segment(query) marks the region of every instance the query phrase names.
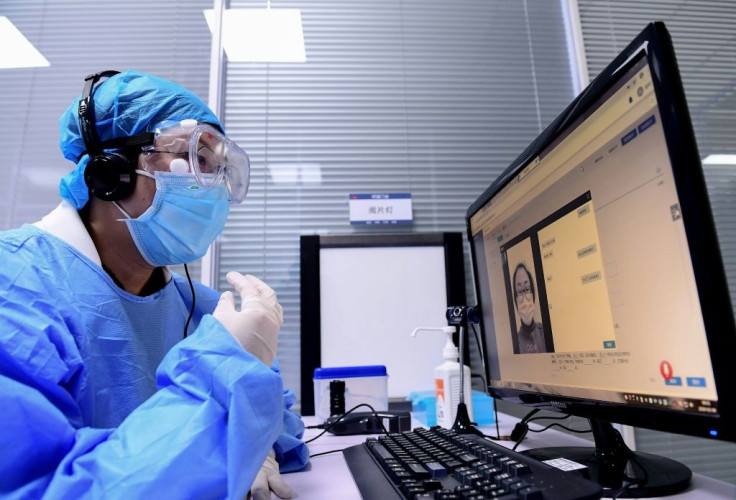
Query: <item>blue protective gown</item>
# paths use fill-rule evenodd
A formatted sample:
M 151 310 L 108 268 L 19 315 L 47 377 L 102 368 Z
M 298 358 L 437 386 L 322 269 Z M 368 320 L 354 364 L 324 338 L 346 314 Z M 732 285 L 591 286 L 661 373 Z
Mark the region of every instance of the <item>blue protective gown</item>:
M 17 498 L 243 498 L 272 446 L 283 472 L 301 469 L 308 461 L 308 451 L 300 439 L 304 428 L 300 418 L 287 409 L 295 402 L 290 391 L 283 392 L 277 368 L 271 369 L 243 349 L 211 314 L 220 294 L 196 282 L 196 306 L 187 339 L 181 340 L 192 300 L 187 280 L 175 274 L 163 289 L 147 297 L 134 296 L 117 287 L 93 255 L 33 225 L 0 233 L 0 484 L 0 497 Z

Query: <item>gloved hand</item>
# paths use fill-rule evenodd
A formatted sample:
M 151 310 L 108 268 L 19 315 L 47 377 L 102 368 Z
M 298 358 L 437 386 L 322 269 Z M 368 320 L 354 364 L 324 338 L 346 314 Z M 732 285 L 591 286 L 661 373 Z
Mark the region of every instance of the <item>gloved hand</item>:
M 272 365 L 276 354 L 279 328 L 283 321 L 283 311 L 275 293 L 270 287 L 254 276 L 241 274 L 236 272 L 231 272 L 226 275 L 227 280 L 241 296 L 241 305 L 240 310 L 236 310 L 234 294 L 228 290 L 222 294 L 214 312 L 213 316 L 220 321 L 234 338 L 249 352 L 258 358 L 268 366 Z
M 279 470 L 279 466 L 275 459 L 275 455 L 272 449 L 268 455 L 261 469 L 257 475 L 250 490 L 249 495 L 253 500 L 270 500 L 272 490 L 279 498 L 286 499 L 290 499 L 293 493 L 291 489 L 281 476 Z

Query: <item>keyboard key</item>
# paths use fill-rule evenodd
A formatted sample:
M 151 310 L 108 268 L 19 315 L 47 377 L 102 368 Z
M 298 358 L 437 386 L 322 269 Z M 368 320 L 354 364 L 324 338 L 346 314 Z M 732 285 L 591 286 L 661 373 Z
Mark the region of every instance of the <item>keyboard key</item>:
M 481 482 L 483 478 L 482 475 L 479 474 L 475 472 L 471 474 L 464 477 L 464 484 L 471 485 L 469 486 L 475 487 L 477 483 Z
M 393 455 L 383 446 L 379 444 L 374 444 L 371 448 L 371 450 L 378 458 L 383 460 L 393 458 Z
M 510 459 L 512 460 L 503 461 L 502 464 L 502 468 L 504 472 L 508 472 L 511 473 L 511 469 L 516 465 L 520 463 L 515 461 L 516 460 Z
M 484 479 L 487 479 L 495 481 L 496 476 L 503 473 L 500 467 L 493 467 L 491 468 L 483 471 L 483 475 Z
M 432 491 L 441 490 L 442 488 L 442 484 L 440 481 L 432 479 L 426 479 L 428 480 L 423 480 L 421 484 L 426 491 Z
M 511 477 L 501 480 L 500 485 L 503 488 L 507 489 L 511 489 L 511 486 L 519 482 L 519 479 L 514 477 Z
M 426 493 L 426 492 L 422 487 L 418 486 L 412 486 L 403 490 L 405 496 L 411 500 L 414 500 L 418 495 Z
M 480 490 L 484 495 L 489 496 L 493 493 L 500 490 L 500 487 L 494 483 L 490 484 L 486 484 L 480 487 Z
M 510 475 L 507 473 L 503 473 L 496 475 L 494 479 L 494 482 L 500 486 L 501 486 L 503 481 L 510 478 Z
M 429 462 L 421 464 L 429 471 L 431 477 L 434 478 L 445 476 L 448 472 L 447 469 L 437 462 Z
M 474 462 L 479 460 L 478 457 L 469 453 L 464 453 L 457 456 L 456 459 L 466 465 Z
M 454 478 L 462 485 L 466 485 L 467 483 L 465 479 L 466 477 L 471 475 L 475 472 L 467 468 L 458 468 L 453 475 Z
M 447 469 L 451 471 L 456 469 L 462 466 L 463 464 L 453 458 L 445 461 L 443 459 L 440 463 Z
M 402 469 L 403 470 L 392 472 L 394 473 L 390 473 L 395 483 L 399 483 L 405 480 L 410 479 L 412 478 L 411 474 Z
M 514 476 L 518 477 L 526 475 L 531 474 L 531 469 L 528 465 L 520 463 L 516 463 L 508 469 L 508 473 Z
M 461 500 L 459 495 L 453 492 L 444 492 L 444 491 L 440 493 L 435 493 L 435 500 Z
M 499 453 L 494 451 L 488 450 L 484 452 L 483 452 L 481 456 L 482 459 L 491 465 L 495 465 L 497 459 L 503 456 Z
M 417 463 L 410 463 L 406 466 L 409 473 L 411 473 L 414 478 L 419 479 L 424 479 L 430 477 L 430 473 L 421 464 Z

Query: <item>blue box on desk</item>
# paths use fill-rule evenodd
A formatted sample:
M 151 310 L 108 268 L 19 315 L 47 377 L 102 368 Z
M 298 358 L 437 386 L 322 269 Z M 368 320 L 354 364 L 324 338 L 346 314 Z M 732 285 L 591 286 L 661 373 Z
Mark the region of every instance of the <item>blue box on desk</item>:
M 437 424 L 436 413 L 436 403 L 434 391 L 418 391 L 410 394 L 407 399 L 412 402 L 412 416 L 425 425 L 432 426 Z M 472 390 L 473 412 L 473 421 L 480 425 L 488 425 L 495 423 L 494 404 L 494 400 L 486 394 L 479 391 Z
M 388 411 L 388 395 L 387 384 L 388 374 L 384 365 L 368 365 L 366 366 L 331 367 L 315 368 L 313 377 L 315 409 L 315 415 L 323 421 L 330 416 L 330 382 L 334 380 L 341 380 L 345 382 L 344 402 L 345 406 L 345 411 L 349 411 L 357 405 L 362 404 L 367 404 L 377 411 Z M 358 411 L 364 412 L 370 411 L 367 407 Z

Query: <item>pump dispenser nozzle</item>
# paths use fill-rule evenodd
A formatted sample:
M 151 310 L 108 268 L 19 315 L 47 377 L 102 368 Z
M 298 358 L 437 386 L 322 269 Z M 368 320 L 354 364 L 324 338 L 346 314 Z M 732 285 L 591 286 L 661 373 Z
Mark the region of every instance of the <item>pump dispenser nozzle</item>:
M 415 337 L 418 332 L 423 331 L 439 331 L 447 335 L 447 339 L 443 351 L 443 359 L 453 361 L 458 361 L 459 357 L 459 352 L 457 347 L 452 340 L 452 336 L 455 332 L 455 326 L 444 326 L 442 327 L 417 327 L 411 332 L 411 336 Z

